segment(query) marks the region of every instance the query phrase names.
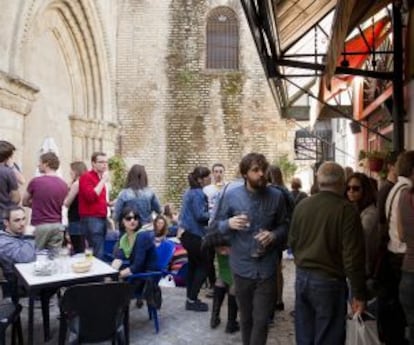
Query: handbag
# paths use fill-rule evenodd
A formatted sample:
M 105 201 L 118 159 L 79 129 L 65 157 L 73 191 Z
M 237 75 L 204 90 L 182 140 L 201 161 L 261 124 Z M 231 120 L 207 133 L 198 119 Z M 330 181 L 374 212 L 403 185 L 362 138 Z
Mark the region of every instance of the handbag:
M 222 202 L 224 196 L 227 188 L 230 184 L 226 184 L 221 194 L 218 199 L 218 203 L 212 218 L 209 223 L 207 234 L 203 237 L 202 241 L 201 248 L 213 248 L 219 246 L 230 246 L 230 242 L 229 235 L 225 235 L 218 231 L 216 226 L 217 222 L 217 215 L 219 212 Z
M 362 316 L 360 313 L 355 313 L 353 317 L 347 319 L 346 326 L 346 341 L 345 345 L 381 345 L 381 343 L 378 336 L 377 325 L 375 318 L 371 313 L 364 312 Z

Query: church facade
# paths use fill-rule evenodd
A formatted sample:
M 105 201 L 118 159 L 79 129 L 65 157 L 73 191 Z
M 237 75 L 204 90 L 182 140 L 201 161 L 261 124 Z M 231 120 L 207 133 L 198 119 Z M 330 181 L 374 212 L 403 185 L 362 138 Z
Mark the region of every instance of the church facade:
M 292 158 L 295 125 L 280 118 L 239 0 L 98 0 L 26 0 L 12 1 L 0 0 L 0 45 L 2 52 L 0 56 L 0 137 L 10 141 L 18 148 L 17 159 L 27 178 L 32 177 L 36 167 L 40 149 L 46 139 L 55 143 L 62 162 L 62 173 L 67 178 L 70 161 L 83 160 L 89 163 L 91 153 L 98 150 L 121 155 L 129 167 L 136 163 L 146 166 L 151 185 L 163 201 L 177 201 L 187 183 L 187 174 L 197 165 L 210 165 L 220 161 L 226 166 L 228 179 L 233 177 L 240 159 L 247 152 L 255 151 L 264 153 L 271 161 L 287 153 Z

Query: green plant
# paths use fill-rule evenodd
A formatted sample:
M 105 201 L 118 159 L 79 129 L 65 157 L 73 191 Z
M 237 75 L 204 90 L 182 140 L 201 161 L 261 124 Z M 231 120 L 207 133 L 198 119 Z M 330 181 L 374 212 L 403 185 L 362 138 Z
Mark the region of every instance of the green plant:
M 286 181 L 290 180 L 292 178 L 298 167 L 297 166 L 294 162 L 290 161 L 287 154 L 286 154 L 277 158 L 274 163 L 277 166 L 281 169 L 285 182 Z
M 374 150 L 370 151 L 360 150 L 359 155 L 359 160 L 368 159 L 380 159 L 384 160 L 387 156 L 388 155 L 388 151 L 382 151 Z
M 110 200 L 114 200 L 118 195 L 125 183 L 126 173 L 126 165 L 122 157 L 117 155 L 111 157 L 108 161 L 108 167 L 111 174 L 111 183 Z

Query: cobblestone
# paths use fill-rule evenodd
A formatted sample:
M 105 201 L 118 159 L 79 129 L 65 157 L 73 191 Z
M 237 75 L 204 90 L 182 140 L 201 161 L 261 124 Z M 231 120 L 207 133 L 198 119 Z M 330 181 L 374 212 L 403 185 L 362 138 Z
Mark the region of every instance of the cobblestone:
M 241 345 L 241 332 L 229 335 L 224 332 L 227 311 L 224 302 L 221 314 L 222 323 L 214 330 L 210 329 L 209 324 L 210 312 L 204 313 L 191 312 L 184 309 L 185 289 L 181 288 L 163 288 L 163 305 L 159 312 L 160 324 L 160 332 L 155 334 L 153 322 L 148 319 L 146 308 L 136 309 L 135 303 L 131 303 L 130 322 L 130 345 L 189 345 L 199 341 L 204 345 Z M 283 260 L 285 284 L 284 295 L 285 310 L 276 313 L 275 321 L 269 332 L 268 345 L 295 345 L 293 319 L 290 313 L 293 309 L 294 297 L 294 266 L 293 261 Z M 58 332 L 58 316 L 57 302 L 51 308 L 51 332 L 52 338 L 47 344 L 53 345 L 57 344 Z M 43 344 L 41 328 L 41 309 L 35 308 L 35 344 Z M 23 330 L 26 334 L 27 320 L 27 301 L 22 300 L 24 307 L 22 314 Z M 202 298 L 208 302 L 211 310 L 212 299 Z M 205 292 L 205 290 L 201 292 L 201 298 Z

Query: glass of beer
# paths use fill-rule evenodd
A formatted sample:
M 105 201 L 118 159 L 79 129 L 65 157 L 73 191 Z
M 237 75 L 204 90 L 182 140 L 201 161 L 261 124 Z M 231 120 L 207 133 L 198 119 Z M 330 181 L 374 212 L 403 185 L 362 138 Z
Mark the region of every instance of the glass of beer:
M 93 249 L 91 248 L 85 248 L 85 259 L 88 260 L 92 260 L 93 256 Z

